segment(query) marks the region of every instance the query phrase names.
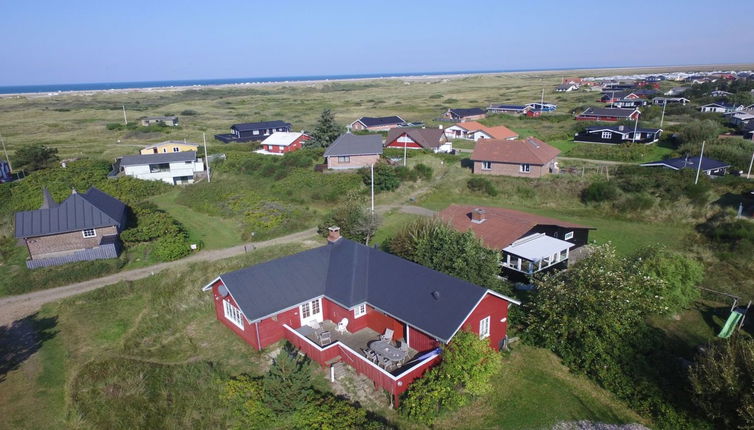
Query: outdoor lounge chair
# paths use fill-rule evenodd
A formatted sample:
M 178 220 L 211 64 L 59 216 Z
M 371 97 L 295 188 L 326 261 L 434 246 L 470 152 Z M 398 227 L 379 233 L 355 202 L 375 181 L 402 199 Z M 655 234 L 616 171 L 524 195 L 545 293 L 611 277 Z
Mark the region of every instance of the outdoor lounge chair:
M 344 318 L 338 323 L 337 330 L 340 333 L 344 333 L 347 331 L 346 329 L 348 325 L 349 321 L 347 318 Z
M 392 329 L 387 328 L 386 330 L 385 328 L 385 332 L 382 336 L 381 334 L 381 339 L 388 342 L 392 341 L 393 336 L 394 332 Z
M 318 338 L 320 346 L 321 345 L 325 345 L 331 343 L 332 339 L 330 331 L 324 331 L 320 333 L 319 332 Z

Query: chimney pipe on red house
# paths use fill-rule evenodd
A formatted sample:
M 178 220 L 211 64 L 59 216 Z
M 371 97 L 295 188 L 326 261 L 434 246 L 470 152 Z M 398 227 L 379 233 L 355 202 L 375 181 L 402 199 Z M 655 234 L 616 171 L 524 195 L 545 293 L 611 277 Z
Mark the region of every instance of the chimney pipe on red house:
M 480 208 L 476 208 L 471 211 L 472 222 L 479 223 L 481 223 L 486 220 L 486 211 Z
M 332 226 L 328 228 L 328 236 L 327 238 L 328 242 L 333 243 L 337 241 L 341 238 L 340 232 L 340 228 L 336 226 Z

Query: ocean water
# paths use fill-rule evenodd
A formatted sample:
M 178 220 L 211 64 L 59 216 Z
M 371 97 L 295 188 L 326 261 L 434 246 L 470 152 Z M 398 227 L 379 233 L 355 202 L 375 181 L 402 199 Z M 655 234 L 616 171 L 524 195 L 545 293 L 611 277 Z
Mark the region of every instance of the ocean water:
M 467 71 L 413 73 L 386 73 L 343 75 L 324 75 L 277 77 L 261 77 L 217 79 L 174 80 L 154 81 L 120 82 L 85 83 L 34 85 L 0 86 L 0 94 L 31 93 L 54 93 L 59 92 L 143 88 L 162 88 L 253 83 L 275 82 L 318 81 L 373 78 L 420 76 L 437 76 L 463 74 L 502 73 L 506 72 L 529 71 L 525 69 L 513 69 L 509 70 Z M 568 70 L 574 70 L 579 68 L 557 68 L 553 69 L 542 69 L 534 71 Z

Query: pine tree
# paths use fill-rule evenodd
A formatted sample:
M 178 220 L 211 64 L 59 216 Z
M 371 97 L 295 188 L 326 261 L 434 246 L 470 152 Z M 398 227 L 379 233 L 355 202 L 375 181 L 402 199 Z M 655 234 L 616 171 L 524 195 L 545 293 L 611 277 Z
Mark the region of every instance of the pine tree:
M 296 351 L 289 348 L 283 348 L 275 358 L 267 376 L 263 381 L 265 402 L 272 410 L 278 413 L 286 413 L 303 407 L 312 399 L 313 393 L 311 372 L 305 359 L 299 359 Z
M 342 132 L 342 127 L 337 124 L 330 109 L 326 109 L 322 113 L 318 122 L 312 134 L 312 138 L 306 142 L 306 145 L 310 147 L 318 147 L 327 148 Z

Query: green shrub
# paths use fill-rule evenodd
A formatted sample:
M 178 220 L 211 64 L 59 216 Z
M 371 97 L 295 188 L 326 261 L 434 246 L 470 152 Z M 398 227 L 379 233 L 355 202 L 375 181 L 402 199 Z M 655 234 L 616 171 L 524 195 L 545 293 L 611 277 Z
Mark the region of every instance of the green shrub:
M 698 286 L 702 281 L 704 274 L 703 266 L 696 261 L 680 253 L 662 247 L 652 246 L 640 250 L 633 255 L 636 270 L 656 280 L 654 283 L 656 295 L 661 308 L 659 313 L 666 314 L 674 314 L 684 309 L 691 303 L 700 297 Z
M 601 181 L 592 183 L 582 191 L 581 198 L 584 203 L 598 202 L 609 201 L 613 201 L 617 199 L 619 192 L 617 185 L 613 182 Z
M 374 164 L 374 189 L 376 193 L 384 191 L 392 191 L 396 189 L 400 186 L 401 180 L 397 168 L 383 163 Z M 371 187 L 372 176 L 370 168 L 363 168 L 358 170 L 363 182 L 367 187 Z
M 642 212 L 650 209 L 654 206 L 655 198 L 645 193 L 634 194 L 626 196 L 621 200 L 615 203 L 616 208 L 623 212 Z
M 489 179 L 477 176 L 471 178 L 467 181 L 467 185 L 468 189 L 474 192 L 482 192 L 490 196 L 496 196 L 499 192 L 497 190 Z
M 716 422 L 718 428 L 733 429 L 747 429 L 754 428 L 754 341 L 750 338 L 738 335 L 726 340 L 721 340 L 711 345 L 708 350 L 700 353 L 690 371 L 690 377 L 694 403 Z
M 191 251 L 185 237 L 177 236 L 168 236 L 157 239 L 154 246 L 154 255 L 161 261 L 171 261 L 179 259 L 188 255 Z
M 415 165 L 413 169 L 418 177 L 427 180 L 431 179 L 433 174 L 433 169 L 425 164 L 420 163 Z
M 187 109 L 180 112 L 180 115 L 185 116 L 194 116 L 200 114 L 196 111 L 191 109 Z

